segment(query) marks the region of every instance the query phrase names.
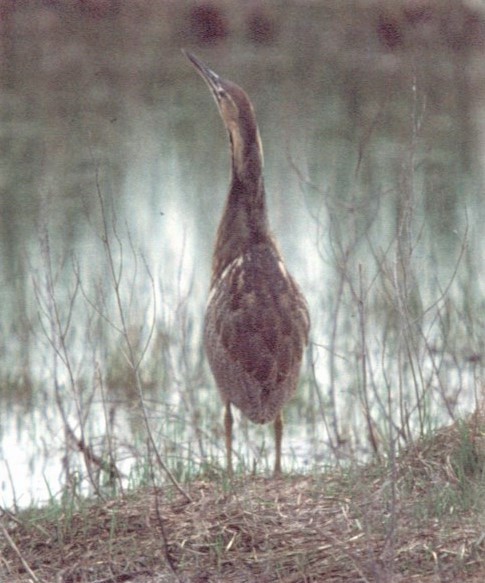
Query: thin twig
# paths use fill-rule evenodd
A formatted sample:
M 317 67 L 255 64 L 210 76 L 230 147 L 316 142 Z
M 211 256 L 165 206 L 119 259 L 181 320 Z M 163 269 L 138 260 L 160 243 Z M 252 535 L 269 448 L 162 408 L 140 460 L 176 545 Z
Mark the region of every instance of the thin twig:
M 41 581 L 36 575 L 32 569 L 11 537 L 4 525 L 0 521 L 0 528 L 5 538 L 12 549 L 19 558 L 24 568 L 35 583 L 41 583 Z
M 192 502 L 191 498 L 178 482 L 162 458 L 156 444 L 150 424 L 140 378 L 140 359 L 136 357 L 134 348 L 129 336 L 125 313 L 123 306 L 121 294 L 121 289 L 122 267 L 120 263 L 117 268 L 109 236 L 110 230 L 108 224 L 108 217 L 105 202 L 101 190 L 98 165 L 95 162 L 95 178 L 96 190 L 101 213 L 102 227 L 102 239 L 108 264 L 109 272 L 113 283 L 118 315 L 122 337 L 126 346 L 128 363 L 133 373 L 147 435 L 156 457 L 158 463 L 177 490 L 185 497 L 187 501 Z M 116 228 L 115 219 L 113 218 L 112 228 L 115 239 L 122 250 L 121 240 Z

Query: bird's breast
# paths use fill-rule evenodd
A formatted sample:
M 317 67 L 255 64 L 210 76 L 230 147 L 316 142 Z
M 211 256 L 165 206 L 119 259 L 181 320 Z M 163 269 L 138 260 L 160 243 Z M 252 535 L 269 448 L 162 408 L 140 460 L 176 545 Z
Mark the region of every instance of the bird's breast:
M 209 297 L 206 318 L 210 320 L 210 324 L 226 357 L 238 363 L 260 383 L 270 382 L 275 383 L 280 382 L 299 366 L 304 348 L 308 340 L 309 320 L 306 302 L 297 285 L 287 271 L 282 259 L 275 249 L 263 245 L 241 255 L 228 264 L 213 284 Z

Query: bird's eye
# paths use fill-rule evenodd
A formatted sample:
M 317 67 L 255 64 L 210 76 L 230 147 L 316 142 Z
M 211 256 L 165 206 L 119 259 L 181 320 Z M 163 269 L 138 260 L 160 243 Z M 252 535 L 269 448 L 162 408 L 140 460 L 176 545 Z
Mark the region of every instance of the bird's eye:
M 217 88 L 217 94 L 218 98 L 222 98 L 226 97 L 226 91 L 222 88 Z

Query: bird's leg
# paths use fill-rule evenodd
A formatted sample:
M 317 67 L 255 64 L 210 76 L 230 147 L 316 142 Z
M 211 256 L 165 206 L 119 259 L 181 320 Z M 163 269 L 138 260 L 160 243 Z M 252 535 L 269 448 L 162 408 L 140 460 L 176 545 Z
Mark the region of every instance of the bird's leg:
M 232 465 L 232 429 L 233 419 L 230 404 L 228 400 L 225 409 L 224 423 L 225 429 L 226 452 L 227 460 L 227 470 L 230 477 L 232 477 L 233 472 Z
M 275 448 L 275 457 L 274 476 L 281 476 L 281 448 L 283 429 L 283 419 L 281 411 L 277 415 L 274 422 Z

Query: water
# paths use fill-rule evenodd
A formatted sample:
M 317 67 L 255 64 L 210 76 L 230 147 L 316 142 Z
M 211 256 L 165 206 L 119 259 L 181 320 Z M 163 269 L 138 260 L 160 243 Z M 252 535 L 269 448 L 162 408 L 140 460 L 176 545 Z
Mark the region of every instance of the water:
M 183 9 L 153 2 L 103 16 L 78 12 L 75 3 L 50 7 L 33 2 L 6 10 L 0 74 L 2 79 L 0 143 L 3 163 L 1 183 L 1 270 L 0 503 L 25 505 L 54 496 L 66 483 L 82 492 L 92 491 L 100 469 L 79 448 L 81 438 L 104 460 L 114 454 L 125 485 L 134 470 L 139 477 L 147 450 L 147 430 L 129 364 L 129 347 L 133 349 L 146 399 L 149 425 L 159 449 L 178 474 L 203 467 L 205 460 L 224 459 L 220 403 L 201 350 L 201 323 L 209 279 L 211 250 L 228 183 L 228 140 L 208 90 L 178 50 L 181 43 L 191 46 Z M 440 31 L 444 16 L 437 8 L 430 21 L 407 27 L 402 47 L 390 49 L 376 31 L 377 14 L 348 12 L 337 8 L 297 7 L 274 13 L 280 35 L 272 45 L 255 45 L 236 32 L 222 45 L 192 49 L 219 73 L 239 82 L 254 100 L 265 150 L 265 176 L 272 225 L 289 267 L 308 297 L 312 318 L 312 341 L 298 394 L 288 409 L 283 464 L 289 471 L 304 471 L 337 460 L 365 459 L 372 451 L 367 417 L 383 452 L 396 435 L 408 438 L 472 410 L 479 390 L 484 338 L 481 318 L 483 253 L 481 244 L 483 127 L 481 51 L 478 46 L 450 46 Z M 241 419 L 236 429 L 237 458 L 250 467 L 256 459 L 261 472 L 271 464 L 273 443 L 268 428 L 255 428 Z

